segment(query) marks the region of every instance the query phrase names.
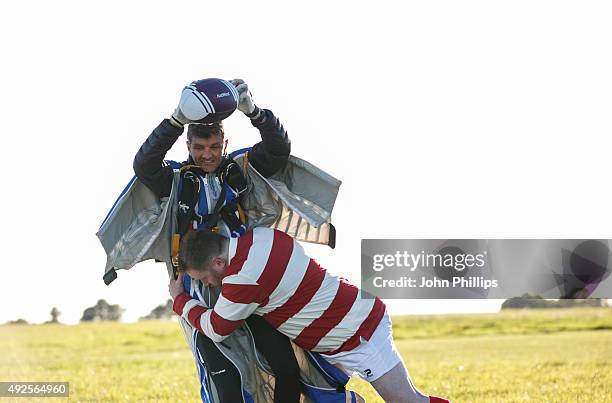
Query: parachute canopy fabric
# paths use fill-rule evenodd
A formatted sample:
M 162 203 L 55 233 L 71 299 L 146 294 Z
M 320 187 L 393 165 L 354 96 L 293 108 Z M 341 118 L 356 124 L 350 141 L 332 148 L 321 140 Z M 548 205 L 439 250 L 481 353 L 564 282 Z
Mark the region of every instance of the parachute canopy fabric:
M 333 247 L 335 243 L 335 233 L 331 224 L 331 214 L 338 194 L 341 181 L 306 161 L 291 155 L 285 168 L 276 173 L 269 178 L 265 178 L 249 164 L 247 177 L 250 183 L 250 190 L 243 201 L 243 206 L 248 217 L 249 229 L 259 226 L 267 226 L 285 232 L 300 241 L 328 245 Z M 244 155 L 236 157 L 236 161 L 242 166 Z
M 242 203 L 247 216 L 249 229 L 259 226 L 268 226 L 284 231 L 298 240 L 332 246 L 334 234 L 330 219 L 341 182 L 315 166 L 294 156 L 290 156 L 286 167 L 271 177 L 266 179 L 249 164 L 245 154 L 235 158 L 236 162 L 244 168 L 249 185 L 249 189 Z M 171 194 L 166 198 L 160 199 L 135 177 L 130 181 L 113 206 L 96 234 L 100 240 L 107 255 L 105 274 L 114 269 L 130 269 L 139 262 L 151 259 L 167 262 L 171 255 L 171 238 L 176 225 L 176 203 L 180 178 L 180 172 L 176 169 Z
M 171 234 L 173 223 L 171 216 L 172 207 L 175 203 L 176 186 L 173 186 L 170 196 L 161 200 L 150 190 L 135 177 L 128 184 L 117 200 L 96 234 L 107 254 L 105 273 L 113 269 L 129 269 L 139 262 L 150 259 L 165 261 L 170 257 L 170 237 L 160 237 L 160 234 Z

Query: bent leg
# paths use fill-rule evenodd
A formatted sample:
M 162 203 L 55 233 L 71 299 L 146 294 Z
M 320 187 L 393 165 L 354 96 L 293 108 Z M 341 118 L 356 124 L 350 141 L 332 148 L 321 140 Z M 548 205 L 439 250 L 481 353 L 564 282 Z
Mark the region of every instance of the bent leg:
M 399 362 L 397 365 L 377 379 L 370 383 L 386 403 L 429 403 L 429 397 L 417 390 L 412 382 L 403 362 Z
M 241 384 L 241 377 L 239 371 L 234 365 L 219 349 L 212 340 L 200 333 L 197 334 L 196 346 L 201 355 L 205 357 L 207 370 L 211 380 L 215 386 L 220 402 L 238 402 L 243 400 Z
M 279 332 L 262 318 L 257 315 L 251 315 L 246 321 L 252 331 L 255 342 L 257 348 L 267 360 L 275 376 L 274 403 L 291 403 L 300 401 L 301 390 L 299 378 L 300 374 L 299 368 L 291 343 L 287 337 Z

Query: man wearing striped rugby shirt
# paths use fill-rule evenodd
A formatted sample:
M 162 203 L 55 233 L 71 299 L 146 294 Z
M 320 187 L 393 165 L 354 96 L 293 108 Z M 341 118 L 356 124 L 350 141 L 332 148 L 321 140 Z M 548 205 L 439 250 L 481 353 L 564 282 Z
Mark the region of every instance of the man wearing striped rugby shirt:
M 261 227 L 248 232 L 240 238 L 226 238 L 207 230 L 189 232 L 181 241 L 179 264 L 186 274 L 208 286 L 221 286 L 221 294 L 213 309 L 209 309 L 182 290 L 182 275 L 170 282 L 169 291 L 174 300 L 173 309 L 201 332 L 216 342 L 220 342 L 235 330 L 251 314 L 259 315 L 302 348 L 322 354 L 328 361 L 350 372 L 357 372 L 372 385 L 386 402 L 448 402 L 441 398 L 423 395 L 415 388 L 393 343 L 390 320 L 383 302 L 377 298 L 362 299 L 358 288 L 342 279 L 331 275 L 305 254 L 300 244 L 283 232 Z

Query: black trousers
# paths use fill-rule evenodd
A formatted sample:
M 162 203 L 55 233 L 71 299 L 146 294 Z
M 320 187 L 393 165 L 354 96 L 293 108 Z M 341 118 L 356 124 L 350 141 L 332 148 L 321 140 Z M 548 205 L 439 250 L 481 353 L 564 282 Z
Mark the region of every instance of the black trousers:
M 258 315 L 251 315 L 246 321 L 252 332 L 257 349 L 267 360 L 275 377 L 274 403 L 290 403 L 299 402 L 300 394 L 299 367 L 289 340 L 286 336 L 279 332 Z M 215 385 L 222 403 L 230 403 L 242 401 L 242 391 L 238 385 L 240 378 L 238 371 L 234 366 L 219 350 L 211 340 L 202 334 L 198 334 L 197 341 L 197 347 L 205 358 L 208 370 Z
M 253 333 L 255 344 L 257 348 L 267 360 L 275 376 L 274 403 L 288 403 L 299 402 L 300 398 L 300 383 L 299 379 L 300 373 L 299 367 L 292 347 L 289 339 L 264 320 L 261 316 L 256 315 L 252 315 L 245 320 Z

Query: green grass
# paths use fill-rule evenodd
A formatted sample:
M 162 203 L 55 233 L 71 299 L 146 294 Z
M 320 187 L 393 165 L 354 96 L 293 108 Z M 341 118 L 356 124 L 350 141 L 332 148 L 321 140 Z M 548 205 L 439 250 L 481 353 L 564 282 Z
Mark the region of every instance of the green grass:
M 569 331 L 602 330 L 612 330 L 612 309 L 590 308 L 575 308 L 569 309 L 507 310 L 492 314 L 449 315 L 407 316 L 393 318 L 394 340 L 451 336 L 504 335 L 518 335 L 545 334 Z
M 482 315 L 417 316 L 393 318 L 396 343 L 417 386 L 425 392 L 449 397 L 455 402 L 612 402 L 612 309 L 581 308 L 564 310 L 514 311 Z M 193 362 L 177 322 L 142 322 L 134 324 L 96 323 L 72 326 L 54 325 L 26 325 L 0 326 L 0 381 L 70 381 L 71 401 L 198 401 L 198 389 Z M 382 402 L 366 383 L 353 379 L 350 384 L 367 397 L 369 402 Z

